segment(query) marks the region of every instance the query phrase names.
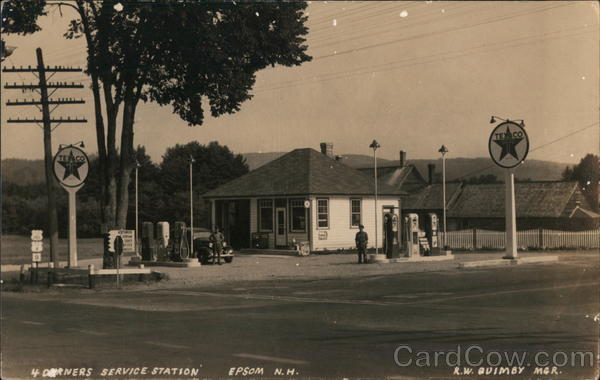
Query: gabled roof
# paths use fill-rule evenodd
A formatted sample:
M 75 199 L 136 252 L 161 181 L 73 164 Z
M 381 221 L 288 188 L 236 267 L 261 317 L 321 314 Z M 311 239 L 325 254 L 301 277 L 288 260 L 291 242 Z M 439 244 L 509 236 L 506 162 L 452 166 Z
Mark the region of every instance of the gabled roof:
M 387 164 L 382 166 L 378 166 L 377 172 L 378 176 L 378 185 L 383 186 L 387 185 L 393 187 L 398 193 L 403 192 L 407 192 L 412 193 L 419 190 L 427 184 L 427 183 L 415 166 L 411 165 L 400 166 L 399 164 Z M 374 167 L 362 167 L 357 169 L 374 178 Z M 413 182 L 407 181 L 411 175 L 415 177 Z
M 570 218 L 600 218 L 600 214 L 597 213 L 593 211 L 585 209 L 579 206 L 576 206 L 576 207 L 569 215 Z
M 515 184 L 516 217 L 563 217 L 566 207 L 573 196 L 578 190 L 577 182 L 528 182 Z M 505 184 L 480 184 L 478 185 L 468 185 L 464 186 L 461 193 L 448 212 L 448 217 L 495 218 L 503 218 L 505 214 Z
M 403 198 L 402 205 L 403 210 L 443 210 L 443 184 L 433 184 L 427 186 L 421 191 L 415 194 L 412 194 L 405 198 Z M 462 184 L 454 182 L 455 183 L 446 183 L 446 203 L 449 208 L 459 195 Z
M 345 165 L 313 149 L 305 148 L 294 150 L 260 167 L 205 194 L 205 198 L 218 198 L 304 195 L 374 195 L 374 180 L 367 175 Z M 378 195 L 400 195 L 392 188 L 388 186 L 379 186 Z

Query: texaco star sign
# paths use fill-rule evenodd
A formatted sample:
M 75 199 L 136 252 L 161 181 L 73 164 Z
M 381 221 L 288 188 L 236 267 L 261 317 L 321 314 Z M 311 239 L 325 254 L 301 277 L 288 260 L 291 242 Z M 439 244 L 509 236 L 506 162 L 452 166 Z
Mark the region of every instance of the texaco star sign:
M 87 177 L 89 169 L 89 160 L 86 154 L 82 150 L 77 147 L 70 145 L 59 150 L 54 158 L 53 166 L 55 177 L 65 189 L 72 189 L 79 188 L 85 181 Z
M 511 121 L 505 121 L 494 128 L 489 139 L 489 150 L 492 160 L 499 166 L 503 168 L 513 168 L 520 164 L 527 156 L 529 148 L 529 140 L 525 130 L 521 125 Z

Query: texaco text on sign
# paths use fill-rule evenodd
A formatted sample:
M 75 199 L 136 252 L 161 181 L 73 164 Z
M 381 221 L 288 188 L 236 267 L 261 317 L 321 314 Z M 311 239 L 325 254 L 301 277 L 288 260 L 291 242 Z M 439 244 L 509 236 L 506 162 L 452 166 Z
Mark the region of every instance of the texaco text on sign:
M 56 178 L 62 186 L 69 188 L 75 188 L 81 186 L 85 181 L 88 175 L 89 167 L 89 160 L 86 154 L 80 148 L 73 146 L 67 146 L 67 147 L 60 149 L 55 156 L 54 159 L 53 167 Z
M 523 126 L 511 121 L 506 121 L 495 127 L 490 136 L 488 146 L 491 158 L 499 166 L 505 168 L 511 168 L 515 167 L 525 160 L 529 150 L 529 140 L 526 132 Z

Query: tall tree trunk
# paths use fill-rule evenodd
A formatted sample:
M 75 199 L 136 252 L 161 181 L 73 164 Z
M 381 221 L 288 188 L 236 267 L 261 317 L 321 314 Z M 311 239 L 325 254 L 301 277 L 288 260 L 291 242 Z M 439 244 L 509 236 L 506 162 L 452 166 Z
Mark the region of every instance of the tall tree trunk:
M 118 157 L 115 142 L 117 120 L 118 110 L 118 106 L 112 103 L 110 83 L 104 82 L 103 88 L 105 95 L 105 100 L 107 111 L 107 146 L 106 181 L 106 190 L 104 195 L 105 199 L 105 223 L 104 227 L 106 231 L 118 228 L 116 221 L 117 199 L 117 179 Z M 114 257 L 112 253 L 105 251 L 104 253 L 103 268 L 115 268 Z
M 96 67 L 94 47 L 94 41 L 90 27 L 89 13 L 83 0 L 77 0 L 77 10 L 81 18 L 88 51 L 88 71 L 91 77 L 94 106 L 96 134 L 98 154 L 99 170 L 101 192 L 100 199 L 101 223 L 106 226 L 108 223 L 108 212 L 107 205 L 108 201 L 107 172 L 107 157 L 104 122 L 102 111 L 99 77 Z
M 129 201 L 129 193 L 130 175 L 134 165 L 133 136 L 133 130 L 135 114 L 136 102 L 133 98 L 133 91 L 128 89 L 124 99 L 123 118 L 121 140 L 121 156 L 119 177 L 118 202 L 116 222 L 118 228 L 126 228 L 127 217 Z
M 117 120 L 119 105 L 113 101 L 112 92 L 112 83 L 110 78 L 103 78 L 103 89 L 106 107 L 107 117 L 107 157 L 106 180 L 107 185 L 106 202 L 106 219 L 109 229 L 113 229 L 116 225 L 117 197 L 117 182 L 118 156 L 116 146 L 116 138 Z

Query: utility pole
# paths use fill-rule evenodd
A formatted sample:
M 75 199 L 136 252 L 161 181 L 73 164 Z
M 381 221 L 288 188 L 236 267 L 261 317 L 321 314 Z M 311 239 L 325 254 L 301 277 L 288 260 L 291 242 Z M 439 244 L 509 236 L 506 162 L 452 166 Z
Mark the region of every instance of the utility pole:
M 83 88 L 82 84 L 59 82 L 47 82 L 57 72 L 82 72 L 82 68 L 66 67 L 59 66 L 51 68 L 44 65 L 43 57 L 41 48 L 36 48 L 37 67 L 5 67 L 2 71 L 6 73 L 31 73 L 38 76 L 39 84 L 5 84 L 5 89 L 15 89 L 35 91 L 40 95 L 40 99 L 8 100 L 6 106 L 35 106 L 42 112 L 42 119 L 31 118 L 18 119 L 9 119 L 7 123 L 34 123 L 38 125 L 42 124 L 43 134 L 44 156 L 46 185 L 48 201 L 48 235 L 50 239 L 50 259 L 54 264 L 55 269 L 59 267 L 58 236 L 58 227 L 55 186 L 53 175 L 53 159 L 51 135 L 52 131 L 62 123 L 84 123 L 88 121 L 83 118 L 51 118 L 51 114 L 59 105 L 68 104 L 81 104 L 86 103 L 81 99 L 49 99 L 58 89 L 77 88 Z M 48 93 L 48 89 L 52 89 L 51 94 Z M 48 78 L 45 73 L 51 73 Z M 52 123 L 57 124 L 53 129 Z M 51 110 L 50 105 L 54 106 Z

